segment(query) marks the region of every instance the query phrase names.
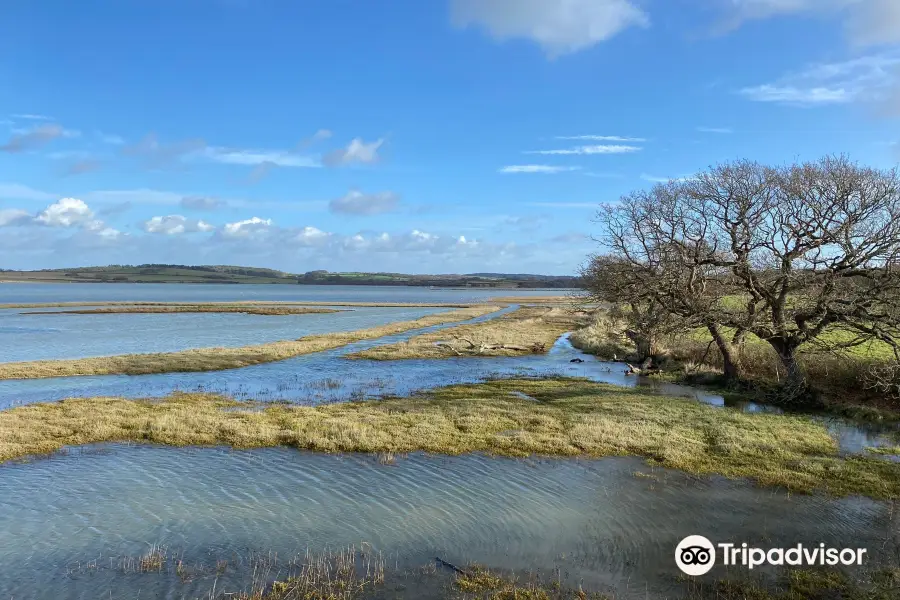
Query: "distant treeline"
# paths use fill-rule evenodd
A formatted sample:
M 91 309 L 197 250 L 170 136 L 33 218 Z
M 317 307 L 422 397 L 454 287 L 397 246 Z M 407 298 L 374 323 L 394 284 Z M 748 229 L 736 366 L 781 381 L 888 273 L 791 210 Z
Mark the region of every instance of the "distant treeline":
M 359 285 L 505 288 L 580 288 L 580 281 L 577 277 L 525 274 L 479 273 L 469 274 L 417 275 L 395 273 L 330 272 L 325 270 L 315 270 L 299 275 L 271 269 L 222 265 L 200 265 L 152 264 L 115 265 L 60 269 L 46 269 L 34 271 L 20 271 L 8 269 L 0 269 L 6 279 L 24 281 L 53 281 L 155 283 L 261 283 L 324 285 Z

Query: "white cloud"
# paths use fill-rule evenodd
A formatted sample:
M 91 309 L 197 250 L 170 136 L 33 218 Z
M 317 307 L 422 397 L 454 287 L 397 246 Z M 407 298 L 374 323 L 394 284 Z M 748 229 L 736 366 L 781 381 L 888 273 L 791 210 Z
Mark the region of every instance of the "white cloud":
M 69 227 L 79 225 L 85 225 L 93 222 L 93 213 L 85 202 L 79 199 L 73 198 L 63 198 L 49 206 L 37 216 L 35 220 L 39 223 L 53 227 Z
M 534 151 L 527 151 L 526 154 L 557 155 L 584 155 L 607 154 L 616 154 L 639 152 L 642 148 L 636 146 L 626 145 L 588 145 L 565 149 L 544 150 Z
M 206 147 L 201 154 L 207 159 L 212 161 L 227 164 L 253 166 L 265 164 L 282 167 L 309 168 L 314 168 L 322 166 L 315 159 L 305 156 L 284 151 L 231 149 L 220 147 Z
M 170 215 L 166 216 L 155 216 L 143 223 L 143 230 L 149 233 L 157 233 L 171 235 L 196 232 L 207 232 L 215 230 L 214 226 L 201 220 L 193 220 L 181 215 Z
M 564 166 L 536 165 L 514 165 L 502 167 L 499 171 L 500 173 L 509 174 L 531 173 L 552 174 L 575 171 L 581 168 L 577 166 Z
M 452 0 L 452 17 L 455 24 L 461 27 L 476 25 L 484 28 L 498 41 L 519 38 L 529 39 L 539 44 L 550 57 L 554 57 L 584 50 L 612 37 L 623 30 L 633 26 L 649 26 L 649 18 L 632 0 Z
M 293 236 L 292 241 L 303 246 L 317 246 L 326 242 L 332 234 L 323 231 L 315 227 L 307 226 L 300 230 L 297 234 Z
M 0 151 L 12 153 L 16 153 L 41 147 L 55 139 L 65 135 L 66 131 L 60 125 L 54 124 L 48 124 L 44 125 L 40 125 L 28 130 L 15 130 L 13 135 L 6 144 L 0 145 Z
M 26 222 L 30 217 L 30 213 L 24 210 L 18 209 L 0 209 L 0 227 L 15 225 Z
M 52 117 L 47 116 L 39 114 L 26 113 L 24 114 L 14 114 L 10 117 L 14 119 L 27 120 L 35 120 L 44 121 L 53 120 Z
M 783 16 L 808 14 L 813 16 L 836 17 L 842 20 L 847 37 L 852 44 L 859 46 L 884 45 L 900 42 L 900 4 L 895 0 L 732 0 L 730 11 L 723 26 L 725 30 L 740 26 L 745 21 Z
M 112 134 L 106 134 L 102 132 L 96 132 L 96 136 L 104 143 L 112 145 L 125 145 L 125 140 L 120 136 Z
M 376 162 L 380 159 L 378 152 L 384 142 L 384 139 L 379 139 L 373 142 L 367 143 L 360 138 L 354 138 L 346 148 L 336 150 L 326 155 L 323 159 L 325 166 L 338 166 L 356 163 L 367 164 L 371 164 Z
M 222 235 L 229 238 L 256 238 L 261 237 L 268 233 L 272 224 L 272 219 L 264 219 L 257 217 L 232 223 L 225 224 L 222 231 Z
M 856 102 L 879 101 L 886 99 L 899 82 L 897 72 L 900 67 L 900 53 L 895 52 L 864 56 L 845 61 L 813 65 L 800 72 L 787 75 L 774 82 L 740 89 L 740 94 L 754 101 L 780 103 L 801 106 L 810 106 Z
M 371 215 L 387 213 L 396 210 L 399 202 L 399 197 L 392 192 L 384 192 L 373 194 L 366 194 L 356 190 L 352 190 L 342 197 L 329 201 L 329 211 L 336 213 L 362 215 Z
M 733 129 L 729 128 L 721 127 L 709 127 L 701 126 L 696 128 L 697 131 L 703 133 L 720 134 L 724 135 L 734 133 Z
M 647 142 L 646 138 L 636 137 L 611 136 L 597 135 L 577 135 L 575 136 L 558 136 L 554 139 L 565 140 L 598 141 L 626 142 L 631 143 L 638 143 Z

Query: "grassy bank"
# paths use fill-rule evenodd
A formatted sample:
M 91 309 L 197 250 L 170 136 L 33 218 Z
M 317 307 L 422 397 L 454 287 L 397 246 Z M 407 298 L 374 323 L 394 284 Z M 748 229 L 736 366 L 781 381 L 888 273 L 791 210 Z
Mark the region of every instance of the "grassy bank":
M 142 442 L 175 445 L 225 445 L 241 448 L 288 446 L 323 452 L 407 453 L 415 451 L 456 454 L 480 451 L 505 456 L 547 455 L 596 457 L 634 455 L 646 458 L 652 464 L 693 473 L 752 478 L 761 485 L 778 486 L 802 493 L 820 490 L 836 495 L 860 494 L 878 498 L 900 498 L 900 464 L 865 456 L 839 457 L 836 444 L 822 425 L 801 417 L 764 414 L 752 414 L 580 380 L 562 379 L 521 379 L 448 387 L 414 397 L 308 407 L 243 403 L 211 394 L 176 394 L 160 400 L 131 400 L 119 398 L 77 399 L 25 406 L 0 412 L 0 461 L 53 452 L 65 446 L 105 442 Z
M 877 420 L 900 419 L 900 403 L 875 390 L 867 389 L 867 376 L 872 369 L 889 361 L 892 355 L 888 346 L 880 341 L 835 352 L 825 352 L 819 347 L 809 344 L 799 347 L 797 358 L 810 383 L 818 394 L 825 409 L 853 418 Z M 655 348 L 664 376 L 672 380 L 719 389 L 722 359 L 706 328 L 662 337 Z M 761 401 L 777 401 L 779 384 L 785 379 L 785 373 L 777 355 L 767 342 L 748 333 L 741 351 L 741 369 L 745 387 L 742 391 Z M 633 360 L 634 347 L 624 335 L 625 324 L 605 311 L 597 311 L 590 325 L 574 332 L 569 338 L 574 347 L 608 360 Z M 841 331 L 823 333 L 823 340 L 827 342 L 842 342 L 846 337 Z
M 254 315 L 274 316 L 312 314 L 325 314 L 342 312 L 336 309 L 308 307 L 273 306 L 249 306 L 209 305 L 168 305 L 164 306 L 130 306 L 38 312 L 26 312 L 20 314 L 31 315 L 64 314 L 94 315 L 111 314 L 161 314 L 184 313 L 236 313 Z
M 900 568 L 885 568 L 856 574 L 852 577 L 838 570 L 791 569 L 784 571 L 774 583 L 770 584 L 759 581 L 726 579 L 708 582 L 701 579 L 688 581 L 685 597 L 689 600 L 896 600 L 900 595 Z
M 444 358 L 462 356 L 513 356 L 547 351 L 562 334 L 579 326 L 581 320 L 578 314 L 565 308 L 549 307 L 524 307 L 492 320 L 474 324 L 468 324 L 416 336 L 404 342 L 376 347 L 349 355 L 353 359 L 392 360 L 422 358 Z
M 307 336 L 296 340 L 280 341 L 234 348 L 221 347 L 193 349 L 168 353 L 136 354 L 65 360 L 52 360 L 6 363 L 0 363 L 0 379 L 28 379 L 72 376 L 122 374 L 135 375 L 174 372 L 191 372 L 223 370 L 282 360 L 300 355 L 327 350 L 362 340 L 373 339 L 414 329 L 467 320 L 499 310 L 499 306 L 483 305 L 430 315 L 415 320 L 398 322 L 378 327 L 360 330 Z

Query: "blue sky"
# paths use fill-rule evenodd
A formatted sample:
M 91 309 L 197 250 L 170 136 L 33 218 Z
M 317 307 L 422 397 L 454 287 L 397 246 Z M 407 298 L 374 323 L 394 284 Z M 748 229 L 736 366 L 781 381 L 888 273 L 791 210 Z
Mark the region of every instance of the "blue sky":
M 297 272 L 314 269 L 418 272 L 504 271 L 570 274 L 597 245 L 590 240 L 597 205 L 658 180 L 685 177 L 716 162 L 741 158 L 777 163 L 841 152 L 875 167 L 893 167 L 898 159 L 896 115 L 900 114 L 900 2 L 893 0 L 175 0 L 9 0 L 0 7 L 0 269 L 158 262 L 267 266 Z

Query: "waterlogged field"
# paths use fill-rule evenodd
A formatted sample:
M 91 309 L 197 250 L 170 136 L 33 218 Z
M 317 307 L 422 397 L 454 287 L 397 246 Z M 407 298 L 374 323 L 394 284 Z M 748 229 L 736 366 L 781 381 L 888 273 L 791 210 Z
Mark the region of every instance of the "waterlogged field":
M 366 592 L 332 596 L 293 584 L 296 595 L 271 595 L 272 600 L 300 597 L 483 598 L 571 598 L 579 586 L 615 598 L 704 598 L 805 600 L 806 596 L 726 595 L 715 579 L 736 574 L 717 567 L 709 576 L 710 595 L 682 580 L 671 556 L 677 543 L 688 534 L 768 546 L 824 543 L 868 547 L 873 567 L 896 567 L 900 534 L 895 508 L 900 470 L 895 454 L 900 438 L 893 424 L 860 424 L 823 415 L 782 416 L 774 407 L 626 375 L 622 364 L 600 361 L 573 348 L 566 336 L 583 318 L 545 291 L 443 290 L 314 286 L 45 285 L 0 285 L 0 304 L 68 304 L 62 307 L 0 309 L 0 373 L 12 362 L 199 349 L 233 349 L 293 340 L 290 352 L 234 369 L 198 362 L 188 371 L 0 380 L 0 454 L 7 460 L 0 465 L 0 598 L 236 598 L 235 593 L 280 593 L 270 582 L 301 576 L 305 584 Z M 47 314 L 106 302 L 193 303 L 273 302 L 332 308 L 334 313 L 257 315 L 229 312 Z M 348 562 L 362 571 L 352 585 L 344 580 Z M 499 578 L 470 565 L 477 562 L 503 575 Z M 756 583 L 772 590 L 772 572 Z M 434 556 L 465 571 L 458 575 Z

